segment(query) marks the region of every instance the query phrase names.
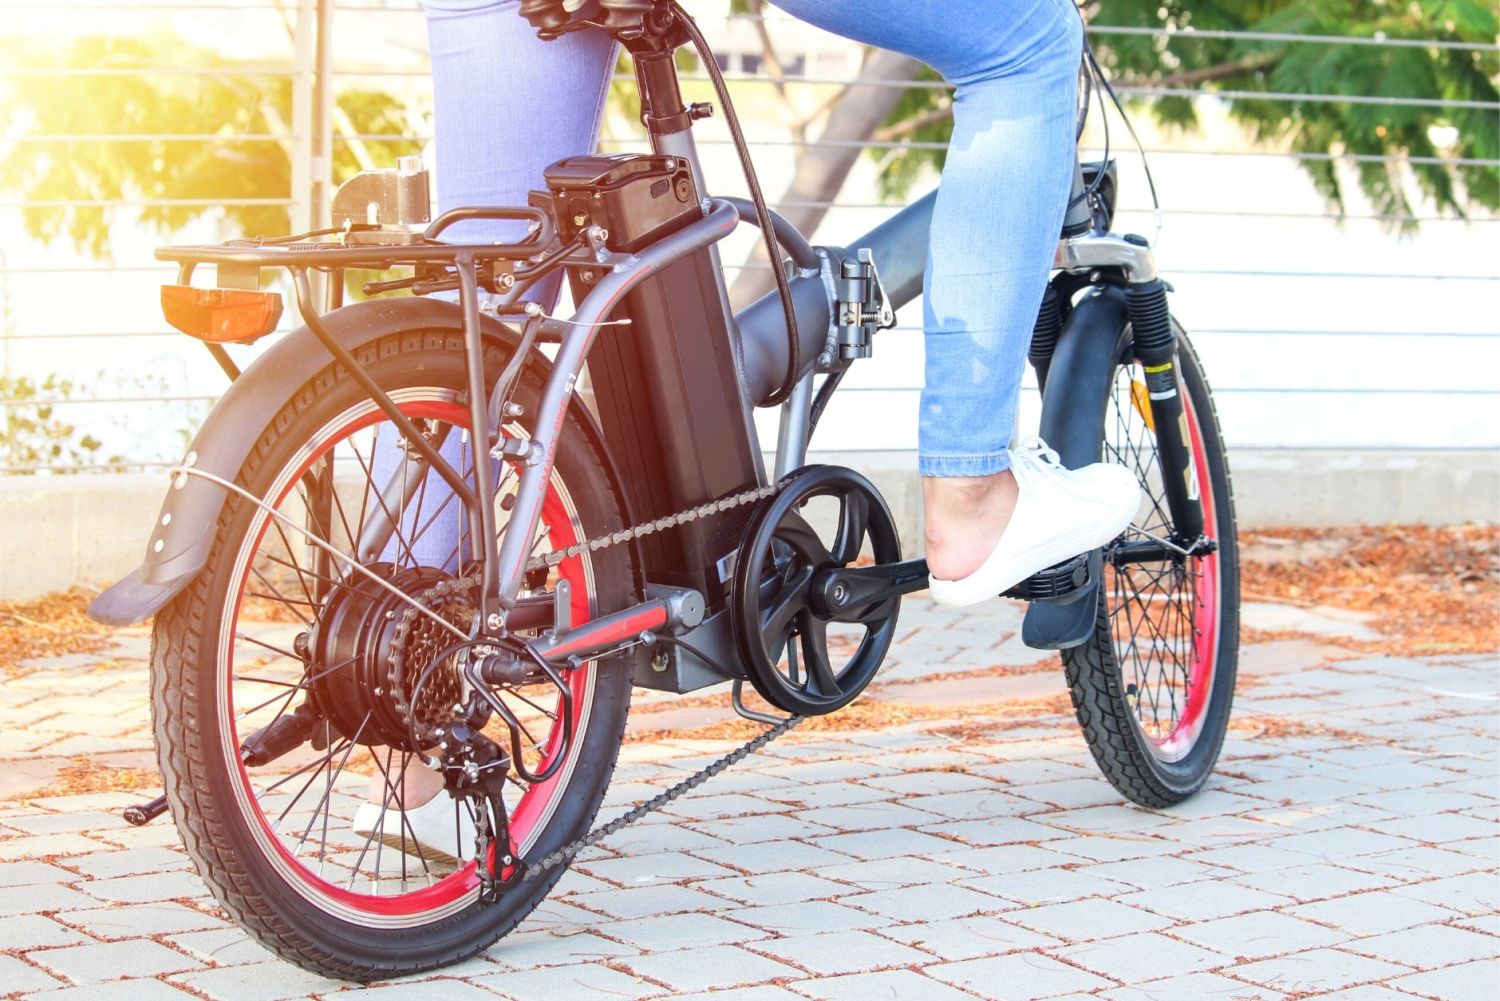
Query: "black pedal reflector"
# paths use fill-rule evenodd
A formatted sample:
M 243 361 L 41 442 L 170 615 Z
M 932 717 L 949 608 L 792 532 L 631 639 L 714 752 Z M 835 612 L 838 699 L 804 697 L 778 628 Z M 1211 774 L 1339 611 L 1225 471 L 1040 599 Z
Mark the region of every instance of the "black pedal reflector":
M 1029 601 L 1048 601 L 1059 602 L 1074 595 L 1091 582 L 1090 565 L 1091 553 L 1087 552 L 1037 573 L 1004 592 L 1002 596 Z

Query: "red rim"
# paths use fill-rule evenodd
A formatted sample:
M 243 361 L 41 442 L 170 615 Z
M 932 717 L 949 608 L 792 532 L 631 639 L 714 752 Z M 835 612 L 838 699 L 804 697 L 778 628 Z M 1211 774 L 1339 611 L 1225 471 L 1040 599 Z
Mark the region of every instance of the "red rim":
M 1162 595 L 1158 580 L 1151 583 L 1143 601 L 1139 584 L 1123 569 L 1113 569 L 1116 586 L 1122 573 L 1135 591 L 1128 600 L 1141 602 L 1141 620 L 1153 614 L 1162 616 L 1148 631 L 1147 646 L 1165 643 L 1172 633 L 1164 618 L 1172 614 L 1170 602 L 1186 585 L 1192 602 L 1191 614 L 1185 617 L 1191 649 L 1179 652 L 1173 661 L 1187 670 L 1175 670 L 1165 686 L 1169 689 L 1181 676 L 1184 698 L 1179 711 L 1173 699 L 1175 716 L 1167 733 L 1154 733 L 1141 716 L 1143 705 L 1160 701 L 1161 693 L 1146 693 L 1135 687 L 1135 725 L 1156 758 L 1166 762 L 1180 761 L 1193 749 L 1201 732 L 1210 706 L 1219 644 L 1219 565 L 1217 552 L 1193 558 L 1185 570 L 1176 571 L 1172 595 Z M 1191 398 L 1184 388 L 1182 398 L 1194 460 L 1194 469 L 1204 516 L 1204 534 L 1218 541 L 1217 513 L 1201 421 Z M 1127 685 L 1133 680 L 1124 676 L 1127 664 L 1135 664 L 1138 684 L 1143 682 L 1138 630 L 1133 628 L 1128 648 L 1122 652 L 1114 610 L 1111 615 L 1111 630 L 1115 660 Z M 1136 471 L 1149 495 L 1153 489 L 1145 474 L 1155 460 L 1143 461 L 1138 453 Z M 1144 423 L 1145 419 L 1132 392 L 1132 403 L 1123 403 L 1116 392 L 1115 409 L 1129 405 Z M 1164 503 L 1153 497 L 1152 504 L 1164 511 Z M 1147 431 L 1154 452 L 1154 432 Z M 1146 659 L 1148 668 L 1153 657 L 1148 653 Z M 1171 529 L 1164 518 L 1163 531 Z M 1134 376 L 1133 370 L 1125 369 L 1127 376 Z M 1155 613 L 1148 606 L 1155 602 Z
M 1219 579 L 1218 557 L 1216 553 L 1197 558 L 1197 572 L 1194 577 L 1193 652 L 1187 683 L 1188 700 L 1172 731 L 1163 739 L 1147 738 L 1175 757 L 1190 750 L 1202 728 L 1209 704 L 1218 651 Z M 1184 391 L 1182 396 L 1194 455 L 1194 466 L 1204 518 L 1204 533 L 1212 540 L 1219 540 L 1212 480 L 1208 469 L 1201 425 L 1192 401 Z
M 258 806 L 251 810 L 263 841 L 275 847 L 284 867 L 304 884 L 298 891 L 328 900 L 356 912 L 379 917 L 406 917 L 448 907 L 471 897 L 479 888 L 476 862 L 472 859 L 435 883 L 408 892 L 386 895 L 360 894 L 323 878 L 295 858 Z M 514 845 L 525 845 L 545 820 L 571 773 L 563 767 L 551 778 L 528 789 L 514 805 L 509 821 Z M 552 549 L 565 548 L 579 541 L 561 494 L 553 486 L 544 499 L 542 516 Z M 589 590 L 581 556 L 567 557 L 557 568 L 558 575 L 570 582 L 572 622 L 581 624 L 591 618 Z M 336 445 L 385 418 L 378 409 L 351 422 L 338 436 L 328 441 L 292 475 L 272 506 L 279 509 L 302 476 Z M 469 425 L 467 408 L 454 402 L 428 400 L 400 403 L 401 412 L 412 418 L 440 420 L 466 430 Z M 562 673 L 572 693 L 572 722 L 576 754 L 593 679 L 592 664 Z M 229 663 L 225 696 L 227 711 L 225 732 L 232 748 L 240 747 L 234 711 L 234 665 Z M 539 767 L 552 762 L 562 742 L 561 727 L 554 725 L 548 735 Z M 248 803 L 257 802 L 248 772 L 236 753 L 230 755 L 237 763 L 240 782 Z M 242 580 L 230 620 L 230 637 L 236 636 L 245 588 Z M 252 554 L 260 550 L 271 521 L 267 517 L 254 541 Z

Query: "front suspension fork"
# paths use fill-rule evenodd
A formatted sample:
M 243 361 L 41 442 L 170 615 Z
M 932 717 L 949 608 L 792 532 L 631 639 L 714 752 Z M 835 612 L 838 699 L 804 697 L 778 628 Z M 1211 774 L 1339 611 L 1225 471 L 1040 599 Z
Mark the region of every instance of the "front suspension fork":
M 1157 278 L 1146 282 L 1132 284 L 1127 291 L 1127 310 L 1133 333 L 1133 352 L 1143 366 L 1150 411 L 1156 439 L 1164 487 L 1175 536 L 1182 544 L 1191 544 L 1204 533 L 1204 519 L 1196 458 L 1193 452 L 1192 437 L 1183 401 L 1184 388 L 1178 376 L 1176 363 L 1177 339 L 1169 314 L 1166 283 Z

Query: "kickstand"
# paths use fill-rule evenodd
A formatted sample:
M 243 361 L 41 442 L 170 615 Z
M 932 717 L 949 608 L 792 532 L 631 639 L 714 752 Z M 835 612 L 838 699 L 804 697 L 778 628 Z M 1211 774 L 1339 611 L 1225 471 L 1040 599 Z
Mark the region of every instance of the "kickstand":
M 749 708 L 743 701 L 743 694 L 744 680 L 735 678 L 732 683 L 732 705 L 737 714 L 749 720 L 778 726 L 791 717 L 780 717 Z

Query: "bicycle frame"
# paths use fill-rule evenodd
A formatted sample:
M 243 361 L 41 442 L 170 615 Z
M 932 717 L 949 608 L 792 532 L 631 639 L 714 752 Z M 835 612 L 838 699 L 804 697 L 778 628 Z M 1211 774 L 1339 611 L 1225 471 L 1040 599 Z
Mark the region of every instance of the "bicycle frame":
M 554 262 L 557 267 L 595 267 L 606 274 L 584 294 L 570 320 L 546 319 L 534 314 L 500 314 L 521 322 L 529 332 L 522 345 L 543 337 L 558 342 L 524 454 L 506 455 L 522 467 L 509 528 L 497 543 L 490 478 L 491 441 L 498 435 L 482 368 L 484 344 L 477 273 L 493 260 L 535 257 L 553 238 L 551 219 L 534 208 L 464 209 L 444 215 L 427 230 L 430 239 L 460 217 L 529 219 L 537 225 L 531 239 L 512 245 L 463 244 L 299 249 L 295 245 L 164 248 L 157 257 L 178 262 L 184 285 L 200 262 L 227 268 L 287 267 L 293 275 L 298 309 L 309 331 L 382 408 L 415 452 L 391 482 L 436 471 L 466 505 L 482 557 L 481 629 L 502 636 L 525 581 L 528 556 L 554 465 L 564 416 L 602 327 L 617 321 L 625 297 L 668 267 L 701 250 L 709 255 L 712 286 L 702 293 L 731 338 L 746 409 L 737 431 L 759 468 L 759 448 L 750 411 L 775 393 L 787 368 L 788 335 L 779 297 L 774 291 L 735 315 L 731 310 L 716 245 L 753 211 L 724 199 L 703 198 L 701 218 L 632 254 L 609 252 L 599 234 Z M 309 270 L 373 265 L 381 266 L 446 264 L 454 267 L 468 368 L 468 406 L 472 428 L 488 428 L 490 435 L 471 434 L 475 483 L 470 486 L 366 375 L 314 303 Z M 813 425 L 811 410 L 815 375 L 839 371 L 853 361 L 839 355 L 839 339 L 848 328 L 839 289 L 846 265 L 868 262 L 882 304 L 893 311 L 920 295 L 935 191 L 844 248 L 813 248 L 779 216 L 772 221 L 796 268 L 789 284 L 798 325 L 797 383 L 781 409 L 773 479 L 804 465 Z M 250 443 L 230 443 L 200 478 L 193 463 L 209 450 L 196 444 L 169 495 L 142 569 L 95 601 L 94 614 L 109 622 L 140 621 L 170 600 L 202 566 L 213 521 L 228 494 L 221 481 L 232 478 Z M 1074 202 L 1054 264 L 1062 273 L 1086 284 L 1108 271 L 1130 287 L 1144 287 L 1156 281 L 1156 265 L 1144 240 L 1107 234 L 1090 215 L 1084 173 L 1077 170 Z M 669 603 L 654 599 L 637 606 L 638 615 L 612 616 L 557 648 L 582 659 L 670 620 Z M 646 115 L 653 151 L 686 161 L 699 192 L 708 190 L 692 134 L 693 116 L 684 112 Z M 660 110 L 684 108 L 671 58 L 636 62 L 644 107 Z M 691 419 L 667 430 L 660 447 L 668 451 L 693 432 Z M 360 552 L 377 551 L 387 541 L 376 532 L 360 541 Z M 898 574 L 903 592 L 920 585 L 925 573 Z M 767 473 L 757 467 L 756 478 L 763 486 Z

